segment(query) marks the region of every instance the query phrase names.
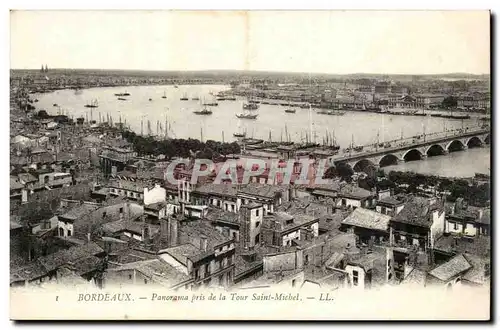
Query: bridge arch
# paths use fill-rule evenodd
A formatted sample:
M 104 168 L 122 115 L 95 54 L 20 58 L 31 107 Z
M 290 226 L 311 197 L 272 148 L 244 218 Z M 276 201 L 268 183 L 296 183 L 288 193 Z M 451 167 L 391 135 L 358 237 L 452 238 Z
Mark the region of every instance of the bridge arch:
M 487 134 L 484 138 L 484 143 L 489 145 L 490 144 L 491 134 Z
M 435 144 L 430 146 L 425 149 L 425 155 L 432 157 L 432 156 L 443 155 L 446 153 L 445 149 L 442 145 L 438 144 Z
M 459 140 L 452 140 L 447 144 L 445 149 L 449 152 L 464 150 L 465 148 L 465 146 L 463 142 Z
M 417 149 L 410 149 L 403 153 L 402 158 L 405 161 L 421 160 L 424 158 L 422 152 Z
M 465 143 L 466 146 L 470 148 L 478 147 L 482 146 L 483 142 L 478 136 L 474 136 L 469 138 L 468 138 Z
M 371 161 L 367 159 L 362 159 L 358 161 L 352 167 L 352 169 L 356 172 L 363 172 L 369 175 L 374 174 L 378 166 Z
M 393 165 L 397 165 L 399 162 L 399 158 L 393 154 L 386 154 L 380 159 L 378 163 L 380 167 L 390 166 Z

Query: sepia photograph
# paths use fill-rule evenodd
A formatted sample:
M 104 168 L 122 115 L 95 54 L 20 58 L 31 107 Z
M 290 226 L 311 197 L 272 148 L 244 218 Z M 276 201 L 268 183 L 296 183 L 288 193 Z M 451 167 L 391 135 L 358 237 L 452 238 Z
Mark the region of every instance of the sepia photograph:
M 10 319 L 15 320 L 460 320 L 488 321 L 491 317 L 491 141 L 490 12 L 486 10 L 437 11 L 283 10 L 10 10 L 10 157 Z

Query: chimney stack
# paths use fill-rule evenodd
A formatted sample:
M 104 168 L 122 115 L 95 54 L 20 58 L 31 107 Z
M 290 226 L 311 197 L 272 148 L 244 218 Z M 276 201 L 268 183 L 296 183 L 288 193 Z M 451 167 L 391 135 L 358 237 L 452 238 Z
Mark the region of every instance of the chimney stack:
M 166 244 L 166 247 L 170 247 L 170 218 L 166 219 L 160 219 L 160 242 Z
M 200 236 L 200 250 L 203 252 L 207 252 L 208 242 L 208 238 L 205 236 Z
M 176 217 L 177 216 L 172 216 L 168 218 L 169 223 L 170 239 L 169 244 L 170 242 L 170 246 L 176 246 L 178 243 L 178 221 Z

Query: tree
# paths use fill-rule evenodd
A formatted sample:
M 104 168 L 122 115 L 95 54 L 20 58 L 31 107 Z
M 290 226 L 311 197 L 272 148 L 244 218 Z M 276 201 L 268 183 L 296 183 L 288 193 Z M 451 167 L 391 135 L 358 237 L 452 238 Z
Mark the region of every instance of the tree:
M 452 108 L 457 106 L 457 98 L 453 96 L 449 96 L 445 98 L 444 99 L 442 102 L 442 106 L 445 108 Z
M 352 177 L 354 173 L 353 169 L 346 163 L 339 163 L 334 167 L 330 167 L 325 171 L 324 178 L 329 179 L 339 177 L 343 180 L 350 183 L 352 181 Z

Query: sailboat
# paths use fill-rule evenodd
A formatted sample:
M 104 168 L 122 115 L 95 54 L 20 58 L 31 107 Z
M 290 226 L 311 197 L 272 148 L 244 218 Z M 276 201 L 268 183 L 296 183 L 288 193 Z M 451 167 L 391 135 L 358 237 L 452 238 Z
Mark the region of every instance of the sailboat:
M 186 92 L 185 94 L 184 92 L 183 97 L 180 98 L 181 101 L 186 101 L 190 99 L 188 98 Z
M 198 110 L 193 112 L 194 113 L 197 115 L 212 115 L 213 112 L 209 109 L 208 109 L 206 105 L 204 103 L 202 110 Z
M 291 103 L 289 101 L 287 108 L 285 109 L 285 113 L 296 113 L 296 109 L 291 107 Z
M 242 138 L 246 137 L 246 130 L 242 132 L 240 128 L 241 124 L 242 123 L 238 122 L 238 132 L 233 133 L 233 136 L 238 138 Z
M 218 106 L 218 104 L 214 98 L 211 102 L 205 103 L 202 105 L 207 106 Z
M 355 152 L 359 152 L 362 151 L 364 147 L 361 145 L 355 145 L 354 142 L 354 135 L 352 135 L 352 141 L 350 147 L 349 147 L 345 150 L 348 151 L 348 152 L 352 150 L 357 151 Z
M 98 103 L 97 99 L 92 100 L 89 104 L 87 104 L 84 106 L 87 108 L 96 108 L 98 107 Z
M 200 100 L 199 96 L 195 96 L 191 98 L 193 99 L 191 100 Z
M 162 97 L 164 99 L 166 99 L 167 98 L 165 90 L 164 93 Z

